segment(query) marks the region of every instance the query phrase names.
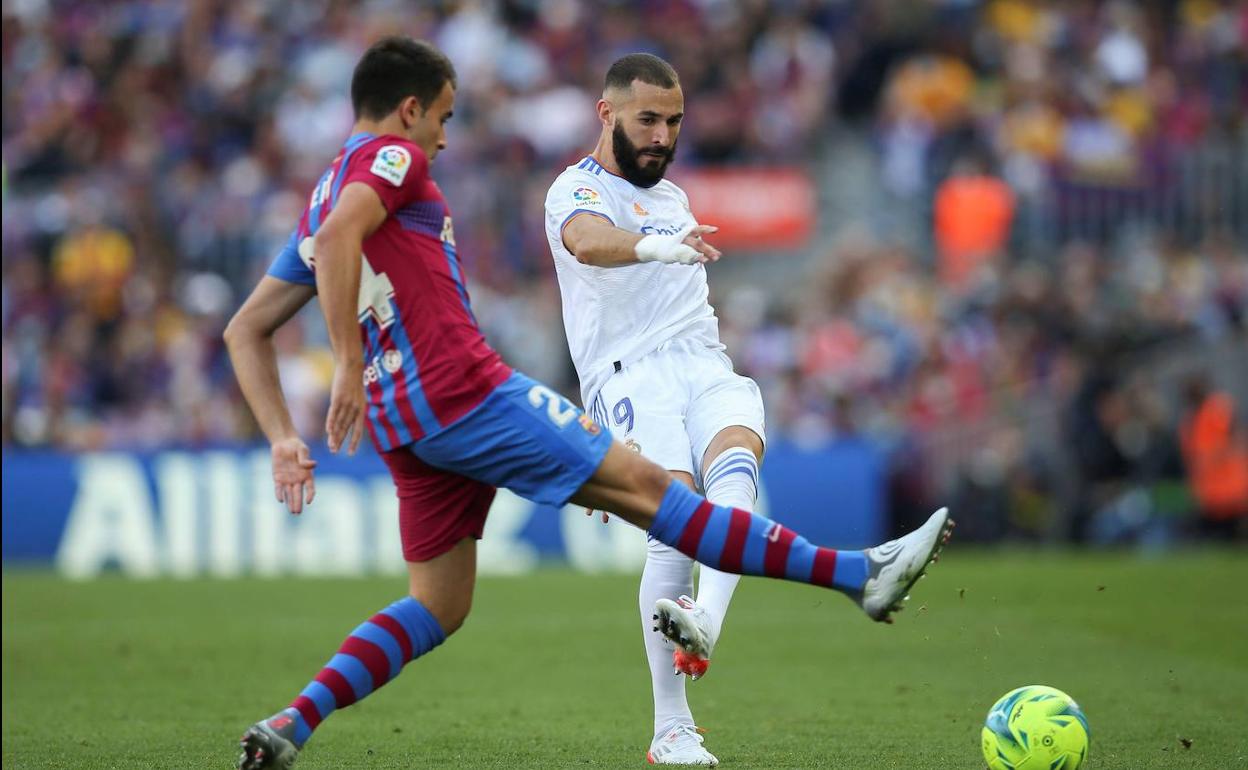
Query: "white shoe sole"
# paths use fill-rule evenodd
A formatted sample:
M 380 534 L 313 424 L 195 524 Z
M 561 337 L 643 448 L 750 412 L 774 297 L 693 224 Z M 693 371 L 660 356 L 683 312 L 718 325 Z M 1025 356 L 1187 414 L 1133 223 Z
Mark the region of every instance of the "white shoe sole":
M 662 598 L 656 601 L 654 619 L 656 623 L 656 630 L 688 654 L 703 658 L 710 658 L 711 644 L 705 633 L 693 618 L 691 613 L 686 610 L 673 600 Z
M 714 767 L 719 764 L 718 759 L 708 753 L 706 754 L 709 759 L 702 761 L 668 761 L 656 760 L 652 752 L 647 750 L 646 759 L 649 764 L 658 765 L 697 766 L 709 766 Z

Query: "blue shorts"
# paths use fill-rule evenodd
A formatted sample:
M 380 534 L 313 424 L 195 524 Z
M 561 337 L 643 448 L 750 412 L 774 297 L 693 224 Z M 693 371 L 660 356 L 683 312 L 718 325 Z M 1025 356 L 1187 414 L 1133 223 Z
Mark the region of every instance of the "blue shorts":
M 410 451 L 428 465 L 497 487 L 503 487 L 539 504 L 562 506 L 597 470 L 613 441 L 610 435 L 567 399 L 519 372 L 515 372 L 475 409 L 442 431 L 409 445 Z

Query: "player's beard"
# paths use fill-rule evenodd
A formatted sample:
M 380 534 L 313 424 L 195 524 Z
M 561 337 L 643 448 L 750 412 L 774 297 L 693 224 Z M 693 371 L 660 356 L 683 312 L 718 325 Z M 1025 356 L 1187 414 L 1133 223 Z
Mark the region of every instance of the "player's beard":
M 631 183 L 637 186 L 647 188 L 652 187 L 664 177 L 666 169 L 673 159 L 676 149 L 675 143 L 669 148 L 646 147 L 646 152 L 656 152 L 660 154 L 659 162 L 648 165 L 641 165 L 643 151 L 631 142 L 624 132 L 621 124 L 617 122 L 613 132 L 613 152 L 622 176 Z

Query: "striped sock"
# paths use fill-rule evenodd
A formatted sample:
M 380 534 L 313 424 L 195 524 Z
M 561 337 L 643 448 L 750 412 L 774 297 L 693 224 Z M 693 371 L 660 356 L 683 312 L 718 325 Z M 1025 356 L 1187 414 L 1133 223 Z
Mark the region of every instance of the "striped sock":
M 736 507 L 751 508 L 757 496 L 758 472 L 758 463 L 752 451 L 744 447 L 737 446 L 728 448 L 716 457 L 707 465 L 702 474 L 702 489 L 706 491 L 708 498 L 718 495 L 716 499 L 732 497 L 740 500 L 743 504 Z
M 727 572 L 784 579 L 832 588 L 852 595 L 862 590 L 868 575 L 867 559 L 863 551 L 840 551 L 815 546 L 796 533 L 765 517 L 738 509 L 716 506 L 691 491 L 680 482 L 672 481 L 648 532 L 653 536 L 703 564 Z
M 758 493 L 758 463 L 752 451 L 744 447 L 734 446 L 725 450 L 707 464 L 702 473 L 702 488 L 707 499 L 716 505 L 748 511 L 754 511 Z M 718 639 L 722 631 L 723 622 L 740 576 L 702 565 L 698 582 L 697 603 L 705 610 L 713 625 L 714 638 Z
M 405 664 L 430 651 L 446 638 L 437 620 L 421 603 L 409 596 L 393 603 L 353 630 L 335 655 L 283 713 L 295 721 L 295 743 L 301 748 L 322 721 L 338 708 L 344 708 L 367 696 L 394 678 Z

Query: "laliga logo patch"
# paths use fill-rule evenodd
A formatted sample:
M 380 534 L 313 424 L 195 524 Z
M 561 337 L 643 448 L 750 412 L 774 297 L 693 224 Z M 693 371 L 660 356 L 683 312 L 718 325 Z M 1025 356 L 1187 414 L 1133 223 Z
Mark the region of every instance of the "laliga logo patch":
M 391 349 L 384 352 L 382 359 L 382 364 L 386 371 L 393 374 L 401 368 L 403 359 L 402 352 L 396 349 Z
M 410 162 L 410 157 L 406 149 L 398 146 L 389 146 L 379 151 L 378 156 L 387 166 L 398 171 L 403 170 Z
M 586 414 L 582 413 L 578 418 L 578 422 L 583 429 L 591 435 L 598 435 L 602 429 Z
M 598 192 L 590 188 L 582 186 L 575 189 L 572 193 L 572 199 L 577 205 L 584 206 L 601 206 L 602 202 L 601 197 Z
M 384 179 L 397 187 L 401 185 L 411 164 L 411 157 L 409 152 L 406 148 L 396 145 L 388 145 L 379 150 L 370 169 L 371 173 Z

